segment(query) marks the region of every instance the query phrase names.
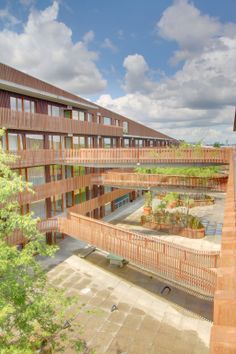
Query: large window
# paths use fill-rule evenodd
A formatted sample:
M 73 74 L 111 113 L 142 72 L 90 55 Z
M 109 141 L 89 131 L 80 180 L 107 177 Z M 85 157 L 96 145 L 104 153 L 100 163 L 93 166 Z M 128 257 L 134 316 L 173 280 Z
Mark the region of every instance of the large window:
M 92 122 L 92 117 L 94 116 L 90 113 L 88 113 L 87 116 L 87 120 L 88 122 Z
M 124 121 L 123 122 L 123 133 L 128 133 L 128 122 Z
M 40 200 L 42 201 L 38 201 L 30 204 L 30 211 L 34 213 L 34 218 L 39 217 L 43 219 L 46 218 L 45 201 L 46 200 Z
M 111 146 L 111 138 L 104 138 L 104 148 L 110 148 Z
M 43 135 L 37 134 L 26 134 L 26 148 L 28 149 L 32 149 L 36 150 L 38 149 L 42 149 L 44 148 L 44 144 Z
M 35 111 L 35 102 L 31 100 L 21 97 L 10 97 L 10 108 L 13 110 L 21 112 L 21 111 L 34 113 Z
M 64 143 L 63 142 L 64 138 L 63 136 L 55 135 L 49 135 L 49 148 L 51 149 L 58 150 L 64 147 Z
M 38 166 L 40 167 L 32 167 L 28 168 L 27 173 L 28 171 L 28 181 L 32 183 L 34 184 L 32 185 L 37 185 L 44 184 L 45 182 L 45 178 L 44 167 L 42 166 Z
M 73 110 L 72 113 L 72 119 L 75 120 L 79 120 L 79 112 L 77 110 Z
M 81 111 L 79 111 L 79 120 L 81 121 L 85 121 L 85 112 Z
M 111 125 L 112 123 L 112 122 L 111 118 L 107 117 L 104 117 L 103 120 L 104 125 Z
M 57 181 L 62 179 L 62 165 L 51 165 L 50 168 L 50 172 L 51 180 L 53 181 Z
M 49 104 L 48 105 L 48 115 L 50 116 L 59 117 L 63 115 L 62 113 L 62 109 L 61 111 L 60 107 Z

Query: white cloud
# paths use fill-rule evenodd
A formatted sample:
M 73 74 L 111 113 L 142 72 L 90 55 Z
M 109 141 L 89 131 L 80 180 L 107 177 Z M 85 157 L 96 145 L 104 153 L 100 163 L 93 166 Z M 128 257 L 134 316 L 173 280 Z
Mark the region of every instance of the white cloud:
M 144 57 L 140 54 L 130 55 L 125 58 L 123 64 L 126 70 L 123 85 L 126 94 L 114 99 L 109 95 L 102 95 L 97 103 L 136 119 L 151 127 L 158 129 L 171 136 L 188 140 L 199 140 L 203 138 L 207 141 L 213 142 L 217 139 L 223 142 L 227 140 L 234 142 L 236 137 L 232 131 L 234 113 L 236 85 L 236 78 L 234 74 L 236 70 L 236 24 L 232 23 L 223 25 L 216 20 L 202 14 L 185 0 L 180 0 L 165 11 L 159 23 L 162 30 L 162 35 L 169 39 L 173 39 L 178 42 L 180 49 L 179 54 L 184 60 L 183 67 L 170 77 L 163 77 L 159 80 L 152 78 L 152 70 L 147 63 Z M 199 33 L 193 28 L 195 23 Z M 186 36 L 185 31 L 190 37 Z
M 105 38 L 105 39 L 102 44 L 102 47 L 105 48 L 109 49 L 114 53 L 115 53 L 119 50 L 118 49 L 109 38 Z
M 17 68 L 30 74 L 55 84 L 78 94 L 93 94 L 103 90 L 106 86 L 106 81 L 102 76 L 96 65 L 98 59 L 98 55 L 95 51 L 90 51 L 86 45 L 93 40 L 94 34 L 92 31 L 86 33 L 82 41 L 76 42 L 72 41 L 72 30 L 63 23 L 58 21 L 59 6 L 57 1 L 50 6 L 42 11 L 37 11 L 32 9 L 21 33 L 14 32 L 6 29 L 0 32 L 0 61 Z
M 175 53 L 173 60 L 174 63 L 185 59 L 203 50 L 206 45 L 210 43 L 212 39 L 218 35 L 222 27 L 220 23 L 217 19 L 201 14 L 200 11 L 186 0 L 174 1 L 174 4 L 165 10 L 160 20 L 157 24 L 157 28 L 159 35 L 168 40 L 176 41 L 180 45 L 180 50 Z
M 0 9 L 0 21 L 2 21 L 6 27 L 13 27 L 19 24 L 21 22 L 15 16 L 10 13 L 8 8 L 2 8 L 4 9 Z

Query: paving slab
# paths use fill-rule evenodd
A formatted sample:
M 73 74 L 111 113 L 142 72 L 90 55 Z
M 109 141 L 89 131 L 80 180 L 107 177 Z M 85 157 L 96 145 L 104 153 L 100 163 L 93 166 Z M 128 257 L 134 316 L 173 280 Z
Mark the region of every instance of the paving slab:
M 60 286 L 66 287 L 67 292 L 76 290 L 79 295 L 77 307 L 74 303 L 67 315 L 76 317 L 73 322 L 79 327 L 72 336 L 84 339 L 90 348 L 94 349 L 97 354 L 109 354 L 116 353 L 139 354 L 192 353 L 192 349 L 199 354 L 207 354 L 209 349 L 209 343 L 211 323 L 196 315 L 187 311 L 155 293 L 155 295 L 110 272 L 74 255 L 65 260 L 62 264 L 48 272 L 49 281 L 60 279 Z M 74 353 L 68 342 L 68 349 L 65 353 Z M 81 282 L 73 284 L 71 280 L 81 278 Z M 112 312 L 111 308 L 114 303 L 118 309 Z M 85 283 L 84 287 L 78 286 Z

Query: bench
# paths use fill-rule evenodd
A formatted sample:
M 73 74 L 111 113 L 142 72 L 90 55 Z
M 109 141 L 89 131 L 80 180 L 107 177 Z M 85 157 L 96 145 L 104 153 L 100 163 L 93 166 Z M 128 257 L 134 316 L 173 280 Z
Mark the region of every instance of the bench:
M 110 265 L 116 265 L 120 267 L 121 269 L 124 265 L 128 264 L 128 261 L 124 259 L 124 258 L 114 254 L 110 253 L 107 256 L 108 262 L 109 260 Z

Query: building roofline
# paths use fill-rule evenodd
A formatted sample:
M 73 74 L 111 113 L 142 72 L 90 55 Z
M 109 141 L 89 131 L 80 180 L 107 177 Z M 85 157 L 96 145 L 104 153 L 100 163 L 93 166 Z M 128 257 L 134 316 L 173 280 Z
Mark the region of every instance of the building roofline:
M 98 109 L 98 107 L 92 104 L 82 102 L 67 98 L 67 97 L 50 93 L 46 91 L 39 90 L 28 86 L 18 84 L 14 82 L 0 79 L 0 87 L 1 89 L 17 93 L 25 94 L 29 96 L 34 97 L 45 99 L 52 101 L 74 106 L 77 107 L 85 109 Z

